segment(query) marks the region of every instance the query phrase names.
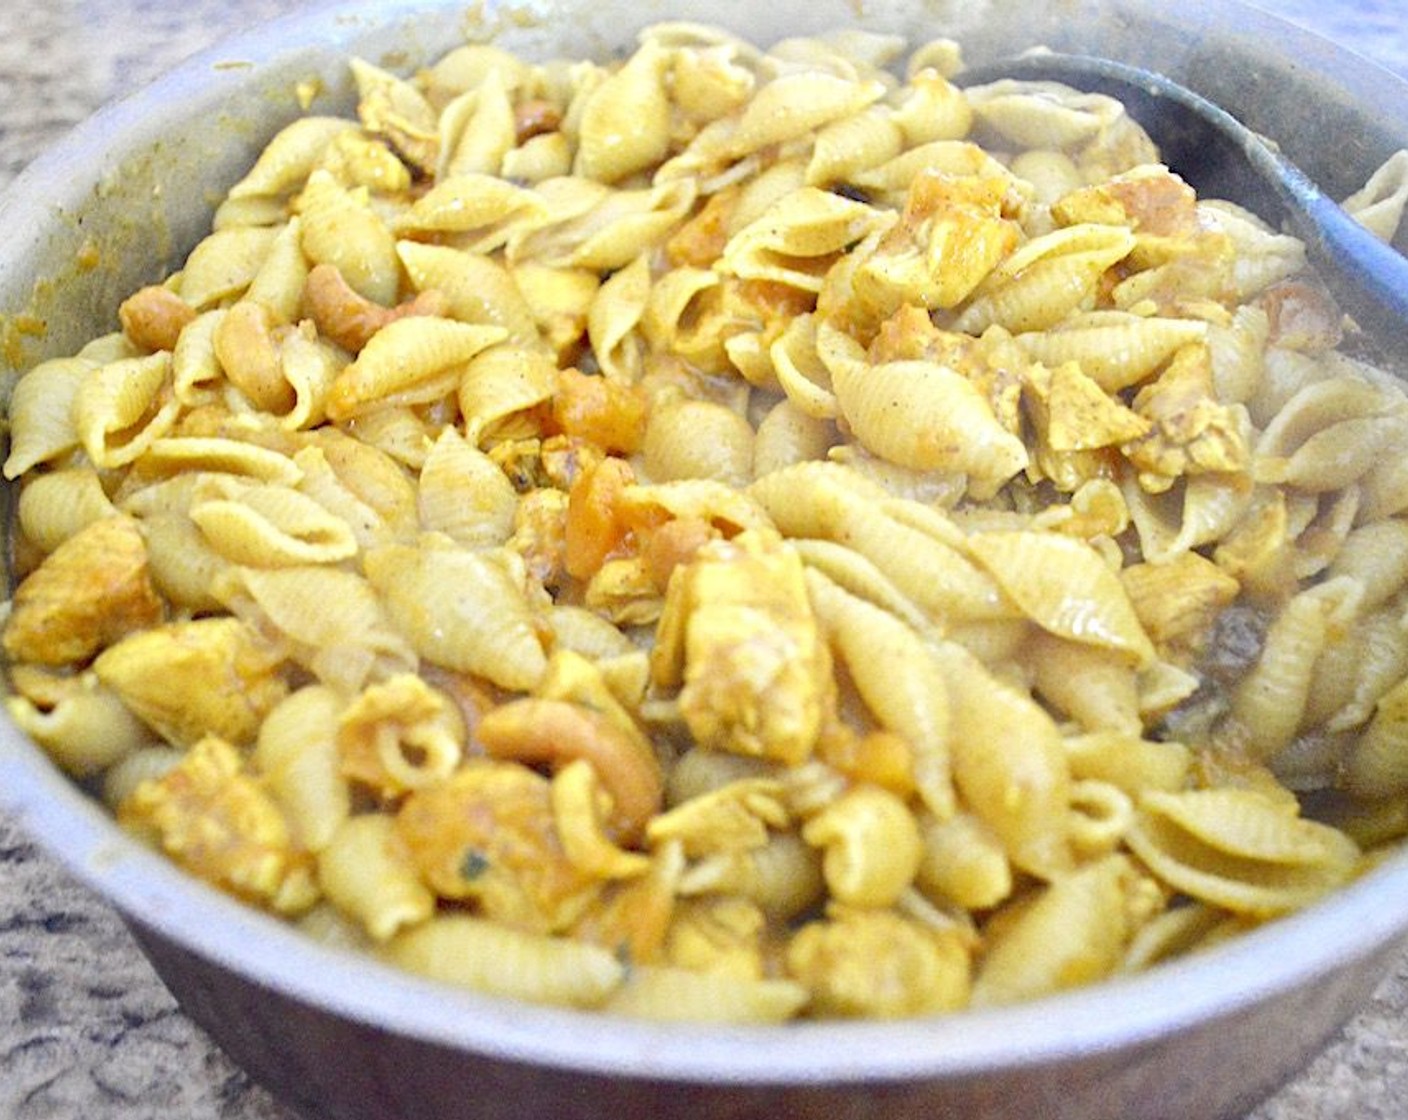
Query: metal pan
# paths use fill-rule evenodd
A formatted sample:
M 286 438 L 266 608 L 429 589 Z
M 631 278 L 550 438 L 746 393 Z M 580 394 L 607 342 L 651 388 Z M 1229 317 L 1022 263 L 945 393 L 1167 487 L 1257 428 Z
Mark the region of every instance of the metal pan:
M 514 1116 L 748 1118 L 942 1117 L 1137 1120 L 1238 1116 L 1305 1064 L 1381 980 L 1408 933 L 1408 856 L 1398 857 L 1322 904 L 1204 954 L 1128 979 L 1023 1006 L 906 1023 L 818 1023 L 755 1029 L 655 1026 L 505 1002 L 436 985 L 313 942 L 201 885 L 132 841 L 10 725 L 0 726 L 0 801 L 31 834 L 120 911 L 181 1005 L 253 1076 L 307 1116 L 357 1120 L 458 1120 Z M 109 325 L 122 296 L 172 269 L 209 223 L 211 198 L 232 183 L 275 130 L 298 114 L 294 85 L 316 78 L 327 92 L 319 108 L 351 107 L 344 62 L 352 52 L 404 70 L 460 42 L 467 21 L 516 51 L 604 55 L 629 43 L 639 26 L 667 17 L 717 21 L 760 41 L 852 23 L 922 38 L 952 34 L 976 61 L 1040 43 L 1156 67 L 1189 84 L 1277 141 L 1332 194 L 1348 194 L 1394 149 L 1408 146 L 1408 85 L 1325 42 L 1229 0 L 1178 6 L 1140 0 L 1057 0 L 1036 6 L 961 0 L 804 0 L 684 0 L 671 4 L 609 0 L 536 0 L 516 7 L 383 0 L 309 9 L 202 55 L 140 94 L 100 114 L 24 173 L 0 201 L 0 358 L 14 371 L 77 346 Z M 20 312 L 46 323 L 41 334 L 14 329 Z

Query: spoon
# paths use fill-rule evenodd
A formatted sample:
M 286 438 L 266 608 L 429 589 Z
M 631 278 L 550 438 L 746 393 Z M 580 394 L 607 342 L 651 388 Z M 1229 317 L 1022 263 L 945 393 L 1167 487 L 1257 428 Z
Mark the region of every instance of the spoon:
M 1197 188 L 1201 196 L 1222 198 L 1246 207 L 1274 225 L 1282 218 L 1288 230 L 1304 242 L 1311 262 L 1341 308 L 1372 338 L 1390 353 L 1401 352 L 1408 329 L 1408 259 L 1370 233 L 1273 146 L 1219 106 L 1162 74 L 1100 57 L 1040 52 L 968 68 L 954 77 L 957 85 L 972 86 L 1004 79 L 1059 82 L 1086 92 L 1107 94 L 1120 100 L 1156 143 L 1165 162 Z

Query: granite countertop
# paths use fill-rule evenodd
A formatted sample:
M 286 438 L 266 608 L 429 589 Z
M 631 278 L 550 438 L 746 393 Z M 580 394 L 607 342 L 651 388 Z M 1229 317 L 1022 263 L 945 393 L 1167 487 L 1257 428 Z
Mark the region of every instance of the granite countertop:
M 0 815 L 0 1120 L 293 1120 L 292 1114 L 251 1082 L 176 1007 L 112 911 L 74 881 L 9 820 Z M 70 127 L 103 103 L 153 78 L 187 55 L 249 24 L 297 7 L 291 0 L 104 0 L 102 4 L 57 0 L 48 4 L 0 4 L 0 187 Z M 1408 961 L 1405 955 L 1368 1005 L 1304 1074 L 1255 1111 L 1247 1120 L 1386 1120 L 1402 1116 L 1408 1097 Z M 1260 0 L 1260 4 L 1408 75 L 1408 19 L 1399 0 Z

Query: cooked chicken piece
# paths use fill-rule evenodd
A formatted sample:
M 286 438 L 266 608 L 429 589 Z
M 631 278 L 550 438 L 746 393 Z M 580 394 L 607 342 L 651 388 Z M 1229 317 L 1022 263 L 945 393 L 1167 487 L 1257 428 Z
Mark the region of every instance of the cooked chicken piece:
M 647 828 L 647 835 L 654 845 L 668 839 L 678 839 L 689 857 L 756 849 L 768 842 L 769 828 L 784 829 L 790 822 L 788 811 L 781 801 L 782 783 L 771 778 L 742 779 L 690 799 L 652 820 Z
M 668 842 L 657 847 L 650 857 L 650 869 L 644 874 L 608 885 L 572 929 L 574 938 L 610 949 L 619 958 L 637 965 L 660 961 L 679 901 L 679 884 L 685 865 L 685 856 L 678 843 Z
M 545 586 L 555 587 L 566 578 L 566 545 L 567 493 L 552 487 L 533 488 L 523 496 L 515 510 L 514 533 L 507 543 L 509 548 L 521 555 L 530 574 Z
M 549 780 L 519 763 L 472 760 L 445 781 L 410 794 L 396 816 L 398 832 L 406 840 L 425 882 L 443 898 L 474 901 L 486 917 L 515 927 L 541 933 L 561 932 L 580 918 L 599 892 L 602 881 L 584 874 L 568 859 L 556 830 Z
M 741 898 L 724 897 L 687 900 L 681 904 L 670 929 L 666 945 L 667 963 L 678 967 L 754 980 L 764 978 L 766 965 L 764 957 L 767 917 L 757 904 Z
M 3 635 L 4 652 L 12 661 L 59 665 L 84 662 L 96 652 L 132 631 L 159 623 L 164 609 L 150 578 L 146 545 L 135 520 L 122 515 L 96 520 L 59 546 L 18 587 Z
M 811 1013 L 853 1017 L 898 1018 L 955 1010 L 967 1005 L 971 981 L 971 952 L 963 931 L 934 929 L 888 910 L 842 909 L 827 919 L 807 924 L 791 940 L 786 955 L 788 973 L 811 989 Z
M 119 822 L 134 832 L 150 835 L 164 850 L 191 873 L 245 899 L 283 914 L 307 910 L 318 898 L 311 855 L 295 846 L 287 820 L 271 795 L 246 766 L 239 752 L 226 741 L 212 737 L 199 741 L 173 769 L 160 778 L 143 781 L 118 809 Z
M 1185 552 L 1162 564 L 1142 563 L 1123 569 L 1120 577 L 1142 624 L 1162 656 L 1185 665 L 1206 646 L 1218 616 L 1235 598 L 1240 588 L 1239 582 L 1216 565 L 1195 552 Z
M 1197 195 L 1184 181 L 1164 168 L 1150 165 L 1091 186 L 1080 188 L 1067 194 L 1052 207 L 1053 216 L 1062 226 L 1088 222 L 1127 225 L 1138 233 L 1153 237 L 1193 237 L 1203 231 L 1197 211 Z
M 216 736 L 238 747 L 253 743 L 264 717 L 287 695 L 288 685 L 279 672 L 284 658 L 280 648 L 261 637 L 251 625 L 232 617 L 213 617 L 169 624 L 131 635 L 107 649 L 94 661 L 94 673 L 145 723 L 174 746 L 187 747 L 208 736 Z
M 810 606 L 800 557 L 772 534 L 749 529 L 731 540 L 706 544 L 688 565 L 677 570 L 670 582 L 664 615 L 660 621 L 652 669 L 656 685 L 667 688 L 682 684 L 679 699 L 680 712 L 696 741 L 702 746 L 795 764 L 809 758 L 836 698 L 830 655 Z
M 883 317 L 909 302 L 927 309 L 957 307 L 1017 246 L 1021 235 L 1019 226 L 1007 216 L 1017 201 L 1011 194 L 1009 181 L 999 176 L 954 176 L 931 170 L 917 175 L 907 194 L 902 219 L 885 234 L 875 251 L 858 265 L 854 281 L 857 296 Z
M 1246 424 L 1234 409 L 1217 401 L 1213 388 L 1210 354 L 1206 346 L 1194 344 L 1177 351 L 1160 377 L 1142 388 L 1133 401 L 1134 411 L 1153 423 L 1149 433 L 1124 445 L 1122 450 L 1131 463 L 1141 471 L 1140 482 L 1146 489 L 1156 492 L 1169 487 L 1178 476 L 1209 472 L 1234 472 L 1247 470 L 1251 460 Z

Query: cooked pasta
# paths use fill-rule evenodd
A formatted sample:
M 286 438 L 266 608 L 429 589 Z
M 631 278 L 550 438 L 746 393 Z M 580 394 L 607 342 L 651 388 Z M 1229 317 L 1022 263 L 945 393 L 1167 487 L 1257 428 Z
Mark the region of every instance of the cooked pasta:
M 1408 472 L 1389 450 L 1408 434 L 1408 396 L 1366 357 L 1293 238 L 1183 182 L 1117 100 L 1040 82 L 958 88 L 961 47 L 847 30 L 760 47 L 703 24 L 663 23 L 613 61 L 531 59 L 473 42 L 409 76 L 354 59 L 355 116 L 309 115 L 274 134 L 176 273 L 122 301 L 115 331 L 27 370 L 10 393 L 5 477 L 16 484 L 15 584 L 1 622 L 10 718 L 141 837 L 201 878 L 320 936 L 450 984 L 614 1015 L 727 1023 L 930 1015 L 1033 998 L 1197 950 L 1317 900 L 1408 837 Z M 1402 219 L 1408 157 L 1400 152 L 1347 201 L 1350 212 L 1386 239 Z

